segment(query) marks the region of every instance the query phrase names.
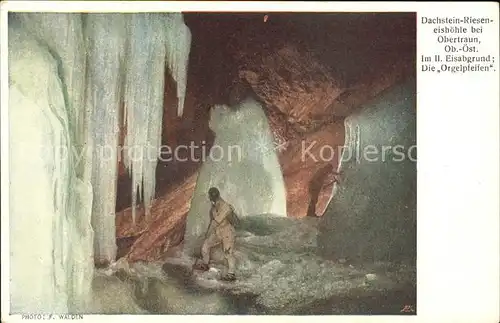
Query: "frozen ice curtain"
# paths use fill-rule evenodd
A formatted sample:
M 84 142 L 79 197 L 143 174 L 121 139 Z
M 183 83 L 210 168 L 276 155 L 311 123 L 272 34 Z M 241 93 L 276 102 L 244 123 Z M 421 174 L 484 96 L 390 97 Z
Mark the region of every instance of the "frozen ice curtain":
M 155 190 L 155 172 L 161 136 L 164 88 L 164 70 L 168 71 L 177 84 L 178 116 L 182 115 L 186 89 L 188 61 L 192 36 L 180 13 L 155 14 L 73 14 L 17 13 L 9 15 L 9 81 L 11 208 L 11 292 L 13 312 L 74 312 L 83 310 L 89 295 L 93 272 L 94 260 L 105 263 L 113 262 L 116 256 L 115 215 L 118 155 L 118 137 L 121 128 L 126 128 L 124 161 L 133 179 L 133 207 L 137 204 L 137 195 L 144 202 L 147 216 Z M 29 289 L 25 289 L 25 281 L 35 282 Z M 29 227 L 37 227 L 32 231 L 25 229 Z

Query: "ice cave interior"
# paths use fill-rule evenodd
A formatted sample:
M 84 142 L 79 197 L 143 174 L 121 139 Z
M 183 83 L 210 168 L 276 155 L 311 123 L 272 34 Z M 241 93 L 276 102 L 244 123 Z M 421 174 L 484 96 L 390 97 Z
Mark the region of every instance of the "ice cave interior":
M 416 40 L 415 13 L 166 13 L 10 13 L 8 22 L 9 118 L 9 171 L 10 281 L 11 313 L 168 314 L 395 314 L 405 305 L 416 303 L 416 102 L 415 63 Z M 211 269 L 200 274 L 191 272 L 209 223 L 210 204 L 206 191 L 215 186 L 240 218 L 235 237 L 236 282 L 225 282 L 218 279 L 225 270 L 224 253 L 214 248 Z

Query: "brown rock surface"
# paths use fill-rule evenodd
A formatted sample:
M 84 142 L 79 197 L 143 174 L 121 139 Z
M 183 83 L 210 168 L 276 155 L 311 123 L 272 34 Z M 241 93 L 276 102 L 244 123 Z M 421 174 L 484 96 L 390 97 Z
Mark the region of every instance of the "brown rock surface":
M 195 188 L 197 172 L 188 178 L 185 182 L 174 188 L 158 199 L 154 200 L 151 212 L 152 216 L 152 220 L 149 224 L 145 220 L 144 211 L 141 207 L 137 211 L 137 221 L 135 226 L 132 221 L 131 208 L 118 212 L 116 217 L 117 239 L 129 238 L 133 237 L 136 238 L 125 256 L 129 262 L 142 261 L 152 261 L 160 259 L 163 253 L 171 246 L 177 245 L 183 240 L 185 220 L 190 206 L 191 198 Z
M 270 53 L 261 59 L 257 59 L 248 64 L 245 69 L 239 71 L 239 76 L 244 79 L 250 84 L 254 91 L 270 108 L 278 110 L 281 114 L 286 116 L 286 120 L 295 130 L 303 132 L 317 129 L 318 125 L 324 124 L 324 120 L 332 115 L 332 104 L 343 90 L 339 82 L 328 73 L 326 68 L 311 55 L 306 52 L 302 52 L 292 45 L 288 45 Z
M 323 199 L 329 199 L 330 190 L 323 183 L 333 171 L 337 169 L 341 148 L 344 144 L 344 126 L 343 121 L 337 121 L 316 132 L 292 141 L 286 151 L 282 152 L 279 158 L 285 180 L 287 195 L 287 208 L 289 216 L 298 217 L 302 217 L 307 215 L 311 203 L 316 204 L 315 200 L 319 194 Z M 313 177 L 321 171 L 320 175 L 313 181 Z

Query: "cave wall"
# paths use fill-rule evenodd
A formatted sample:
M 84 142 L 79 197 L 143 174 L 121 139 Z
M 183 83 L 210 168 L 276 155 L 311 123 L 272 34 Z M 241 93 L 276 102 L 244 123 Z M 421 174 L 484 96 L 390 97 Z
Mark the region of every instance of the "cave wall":
M 416 260 L 416 159 L 416 102 L 415 79 L 410 79 L 404 83 L 393 87 L 375 100 L 364 105 L 362 110 L 346 119 L 347 149 L 343 157 L 341 171 L 344 179 L 323 217 L 318 238 L 318 245 L 323 256 L 336 259 L 343 258 L 363 260 L 401 260 L 405 259 Z

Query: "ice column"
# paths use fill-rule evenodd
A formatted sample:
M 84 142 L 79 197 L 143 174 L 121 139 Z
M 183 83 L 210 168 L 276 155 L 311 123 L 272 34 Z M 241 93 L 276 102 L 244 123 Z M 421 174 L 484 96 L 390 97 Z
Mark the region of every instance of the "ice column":
M 92 209 L 92 226 L 95 232 L 94 247 L 94 257 L 97 262 L 107 263 L 115 260 L 116 253 L 115 222 L 115 216 L 117 165 L 117 151 L 122 88 L 124 56 L 126 43 L 126 15 L 120 14 L 89 14 L 87 18 L 85 28 L 88 50 L 88 83 L 89 107 L 93 109 L 90 119 L 93 148 L 92 171 L 92 180 L 94 201 Z

